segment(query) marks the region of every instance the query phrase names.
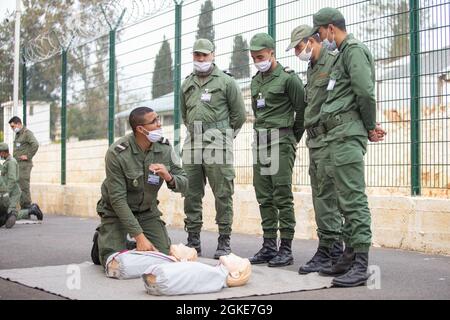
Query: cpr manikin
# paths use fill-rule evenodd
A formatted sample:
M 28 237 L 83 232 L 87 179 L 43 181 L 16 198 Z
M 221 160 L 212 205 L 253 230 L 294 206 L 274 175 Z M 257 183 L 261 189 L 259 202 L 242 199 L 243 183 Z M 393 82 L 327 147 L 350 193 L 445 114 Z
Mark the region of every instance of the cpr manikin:
M 248 259 L 241 258 L 233 254 L 220 257 L 218 266 L 212 266 L 202 263 L 189 261 L 172 264 L 162 264 L 150 266 L 144 273 L 142 277 L 148 294 L 169 296 L 176 295 L 197 294 L 217 292 L 226 287 L 236 287 L 245 285 L 249 280 L 251 273 L 251 265 Z
M 114 254 L 109 257 L 106 264 L 106 275 L 111 278 L 121 279 L 122 280 L 142 277 L 146 289 L 149 294 L 156 295 L 174 295 L 195 294 L 216 292 L 226 287 L 234 287 L 246 285 L 251 275 L 251 265 L 248 259 L 244 259 L 232 254 L 220 257 L 218 265 L 213 266 L 197 262 L 197 253 L 195 249 L 187 247 L 182 244 L 170 246 L 170 255 L 166 255 L 159 252 L 150 252 L 126 251 Z

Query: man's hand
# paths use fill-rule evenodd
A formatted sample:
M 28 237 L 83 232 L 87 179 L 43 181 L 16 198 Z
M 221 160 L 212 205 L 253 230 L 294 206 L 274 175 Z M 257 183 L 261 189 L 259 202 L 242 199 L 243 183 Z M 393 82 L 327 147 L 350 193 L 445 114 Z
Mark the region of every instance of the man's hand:
M 383 129 L 379 123 L 377 123 L 375 129 L 370 131 L 369 132 L 369 141 L 374 142 L 379 142 L 384 141 L 384 137 L 386 136 L 387 132 Z
M 167 182 L 171 181 L 172 180 L 172 176 L 168 171 L 166 167 L 162 164 L 152 164 L 149 168 L 149 170 L 153 172 L 162 178 Z
M 154 245 L 146 238 L 144 234 L 141 234 L 135 237 L 136 243 L 136 250 L 145 252 L 148 251 L 158 251 Z
M 28 159 L 29 158 L 25 155 L 23 155 L 18 158 L 23 161 L 27 161 Z

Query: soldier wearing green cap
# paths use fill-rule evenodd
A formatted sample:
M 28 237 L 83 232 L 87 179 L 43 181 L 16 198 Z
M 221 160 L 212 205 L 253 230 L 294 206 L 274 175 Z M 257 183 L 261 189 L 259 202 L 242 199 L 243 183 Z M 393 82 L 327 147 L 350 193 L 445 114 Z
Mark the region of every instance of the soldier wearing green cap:
M 306 142 L 309 149 L 310 161 L 309 171 L 311 184 L 313 203 L 319 241 L 318 249 L 312 258 L 304 265 L 299 268 L 299 274 L 318 272 L 323 268 L 328 267 L 335 263 L 342 253 L 343 248 L 341 239 L 342 217 L 338 208 L 336 199 L 334 181 L 326 176 L 324 169 L 329 158 L 327 144 L 324 140 L 326 133 L 313 129 L 318 125 L 321 107 L 327 97 L 327 88 L 330 78 L 331 69 L 338 55 L 338 51 L 330 51 L 322 45 L 319 35 L 308 25 L 301 25 L 293 30 L 291 36 L 291 42 L 286 51 L 295 49 L 295 54 L 301 61 L 308 62 L 306 93 L 305 127 L 308 136 Z
M 344 233 L 345 250 L 336 263 L 321 270 L 319 274 L 335 276 L 333 280 L 333 285 L 348 287 L 364 284 L 369 276 L 367 272 L 368 264 L 368 254 L 371 243 L 371 217 L 365 192 L 364 161 L 368 138 L 372 143 L 384 140 L 385 131 L 376 122 L 376 103 L 374 95 L 374 85 L 375 75 L 373 58 L 368 48 L 346 31 L 345 18 L 336 8 L 322 8 L 313 17 L 313 33 L 318 33 L 322 41 L 328 39 L 328 49 L 333 49 L 334 42 L 339 50 L 339 54 L 333 63 L 326 88 L 328 93 L 325 101 L 321 106 L 319 120 L 310 130 L 324 135 L 321 141 L 327 144 L 326 159 L 322 160 L 323 168 L 319 168 L 318 175 L 325 175 L 324 179 L 332 179 L 335 187 L 334 193 L 336 197 L 338 205 L 345 220 L 344 230 L 349 230 Z
M 271 36 L 265 33 L 259 33 L 252 38 L 250 44 L 251 55 L 258 72 L 253 78 L 251 85 L 252 103 L 255 119 L 254 128 L 255 132 L 254 151 L 255 161 L 253 182 L 262 220 L 263 236 L 263 246 L 249 261 L 253 264 L 267 263 L 271 267 L 278 267 L 293 264 L 292 247 L 292 241 L 295 231 L 295 218 L 292 188 L 292 177 L 296 151 L 296 146 L 301 139 L 304 131 L 303 122 L 305 107 L 303 83 L 294 71 L 287 67 L 283 67 L 275 58 L 275 42 Z M 279 249 L 277 243 L 278 231 L 281 239 Z
M 216 259 L 231 252 L 230 241 L 233 218 L 233 200 L 235 171 L 233 165 L 233 140 L 244 123 L 246 119 L 243 97 L 237 84 L 230 74 L 222 71 L 214 64 L 214 46 L 208 39 L 198 39 L 193 45 L 193 72 L 186 79 L 182 85 L 180 94 L 181 98 L 181 112 L 184 123 L 189 131 L 183 147 L 183 167 L 189 179 L 189 187 L 185 195 L 184 207 L 185 213 L 185 229 L 188 233 L 187 246 L 194 248 L 201 254 L 200 234 L 202 226 L 202 199 L 205 193 L 206 178 L 208 181 L 215 197 L 216 221 L 218 227 L 219 235 L 217 249 L 214 255 Z
M 5 161 L 1 167 L 0 186 L 0 227 L 4 225 L 7 228 L 12 228 L 17 220 L 24 219 L 28 219 L 31 215 L 35 215 L 39 221 L 43 219 L 43 215 L 40 209 L 36 204 L 32 204 L 29 208 L 18 211 L 17 208 L 19 204 L 21 195 L 21 190 L 19 184 L 19 167 L 17 162 L 10 154 L 8 145 L 5 143 L 0 143 L 0 158 Z
M 22 193 L 20 201 L 20 205 L 22 209 L 28 209 L 32 204 L 30 188 L 30 182 L 31 172 L 33 165 L 33 158 L 38 151 L 39 145 L 37 140 L 32 132 L 22 124 L 21 118 L 14 116 L 9 121 L 10 127 L 15 133 L 13 153 L 14 158 L 16 159 L 19 165 L 19 183 Z

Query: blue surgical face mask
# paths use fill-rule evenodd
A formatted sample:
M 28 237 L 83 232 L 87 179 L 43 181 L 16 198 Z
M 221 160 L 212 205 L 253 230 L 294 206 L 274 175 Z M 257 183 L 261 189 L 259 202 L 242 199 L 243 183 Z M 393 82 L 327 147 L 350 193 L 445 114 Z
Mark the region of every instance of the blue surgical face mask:
M 331 42 L 327 39 L 325 39 L 322 43 L 323 47 L 330 51 L 335 51 L 337 49 L 337 45 L 334 39 L 333 42 Z
M 163 136 L 163 132 L 162 128 L 157 129 L 152 131 L 146 131 L 148 132 L 146 136 L 149 141 L 153 143 L 160 141 Z

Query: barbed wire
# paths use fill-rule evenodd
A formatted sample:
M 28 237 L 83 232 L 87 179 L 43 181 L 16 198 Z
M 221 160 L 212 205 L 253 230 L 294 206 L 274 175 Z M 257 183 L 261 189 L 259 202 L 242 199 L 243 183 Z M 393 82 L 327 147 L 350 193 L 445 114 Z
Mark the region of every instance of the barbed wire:
M 174 4 L 173 0 L 107 0 L 101 5 L 96 6 L 88 11 L 81 10 L 77 12 L 70 14 L 67 18 L 64 25 L 57 28 L 53 28 L 50 32 L 40 35 L 33 39 L 25 43 L 23 51 L 24 58 L 26 62 L 34 63 L 46 60 L 61 53 L 62 50 L 82 45 L 96 38 L 100 35 L 106 34 L 112 29 L 117 27 L 117 23 L 121 20 L 121 25 L 125 26 L 133 24 L 155 15 L 164 10 L 169 8 Z

